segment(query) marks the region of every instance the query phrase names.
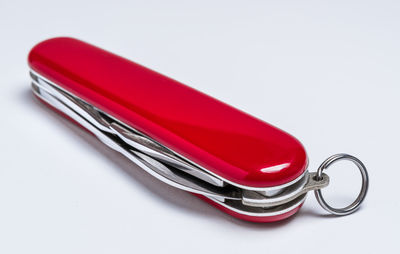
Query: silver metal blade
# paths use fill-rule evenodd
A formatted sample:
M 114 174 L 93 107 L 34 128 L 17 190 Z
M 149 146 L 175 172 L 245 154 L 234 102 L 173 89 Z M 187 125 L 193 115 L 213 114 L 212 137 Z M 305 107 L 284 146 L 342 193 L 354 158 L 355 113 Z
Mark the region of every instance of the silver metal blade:
M 87 129 L 91 132 L 105 144 L 111 148 L 119 152 L 152 175 L 161 180 L 177 188 L 187 191 L 217 198 L 240 199 L 241 194 L 233 189 L 221 188 L 214 186 L 194 177 L 186 176 L 170 169 L 164 164 L 133 148 L 129 149 L 119 142 L 118 136 L 114 136 L 114 133 L 106 128 L 106 122 L 101 124 L 96 121 L 92 114 L 88 114 L 83 108 L 81 103 L 74 103 L 73 98 L 68 98 L 69 96 L 48 84 L 42 82 L 38 82 L 34 80 L 32 84 L 34 87 L 34 92 L 41 98 L 67 115 Z

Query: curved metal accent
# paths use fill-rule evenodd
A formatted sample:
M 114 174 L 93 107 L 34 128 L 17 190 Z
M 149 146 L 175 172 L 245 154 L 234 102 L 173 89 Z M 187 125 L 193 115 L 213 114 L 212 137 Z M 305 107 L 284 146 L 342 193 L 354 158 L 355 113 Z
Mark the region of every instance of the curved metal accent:
M 240 214 L 256 217 L 260 217 L 275 216 L 283 214 L 289 212 L 294 209 L 301 205 L 305 201 L 307 193 L 305 193 L 295 199 L 283 204 L 277 206 L 269 207 L 265 208 L 261 207 L 245 206 L 241 201 L 231 200 L 221 201 L 213 198 L 207 197 L 216 203 L 228 209 Z
M 308 192 L 309 191 L 314 190 L 321 189 L 329 185 L 329 179 L 328 175 L 324 174 L 321 175 L 321 180 L 315 180 L 316 172 L 308 173 L 305 178 L 300 181 L 294 185 L 289 187 L 279 194 L 272 197 L 266 198 L 262 195 L 256 192 L 252 192 L 244 190 L 242 195 L 242 203 L 249 206 L 258 207 L 271 207 L 285 204 Z

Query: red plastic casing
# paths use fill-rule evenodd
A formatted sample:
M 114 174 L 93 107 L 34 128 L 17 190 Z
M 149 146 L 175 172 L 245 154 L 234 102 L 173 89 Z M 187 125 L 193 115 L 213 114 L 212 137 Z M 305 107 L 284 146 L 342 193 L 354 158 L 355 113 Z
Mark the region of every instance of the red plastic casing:
M 174 151 L 214 173 L 233 183 L 249 187 L 271 187 L 289 182 L 300 176 L 307 168 L 307 158 L 304 148 L 298 140 L 285 132 L 207 95 L 133 62 L 89 44 L 75 39 L 62 37 L 47 40 L 40 43 L 31 50 L 28 60 L 31 69 L 71 93 L 130 126 L 144 133 Z

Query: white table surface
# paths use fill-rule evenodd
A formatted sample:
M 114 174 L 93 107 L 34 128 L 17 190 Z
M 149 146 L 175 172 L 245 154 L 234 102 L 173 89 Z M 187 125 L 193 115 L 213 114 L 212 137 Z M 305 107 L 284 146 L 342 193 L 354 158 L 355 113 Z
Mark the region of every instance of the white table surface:
M 234 1 L 60 1 L 31 1 L 0 1 L 0 110 L 2 118 L 0 132 L 0 253 L 272 253 L 399 253 L 399 159 L 400 145 L 400 1 Z M 346 217 L 327 216 L 311 193 L 300 212 L 292 219 L 272 224 L 253 224 L 232 218 L 191 195 L 163 184 L 103 145 L 93 137 L 38 103 L 31 95 L 26 58 L 30 48 L 42 40 L 57 36 L 72 36 L 92 43 L 149 67 L 235 106 L 289 132 L 302 141 L 310 159 L 309 170 L 314 171 L 325 158 L 334 153 L 347 152 L 360 158 L 370 170 L 370 190 L 366 200 L 359 212 Z M 360 183 L 359 174 L 351 164 L 341 163 L 327 171 L 331 178 L 331 185 L 323 192 L 334 205 L 348 204 L 355 197 Z

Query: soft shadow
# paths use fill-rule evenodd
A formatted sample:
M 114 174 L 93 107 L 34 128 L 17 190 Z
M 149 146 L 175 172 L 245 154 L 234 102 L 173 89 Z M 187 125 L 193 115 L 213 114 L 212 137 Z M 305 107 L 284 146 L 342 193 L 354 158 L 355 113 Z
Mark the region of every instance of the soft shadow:
M 258 223 L 243 221 L 230 216 L 206 203 L 187 192 L 177 189 L 161 182 L 143 170 L 119 153 L 109 148 L 92 135 L 80 127 L 60 115 L 42 103 L 34 96 L 30 90 L 24 90 L 22 96 L 25 103 L 35 108 L 42 113 L 48 115 L 52 118 L 61 126 L 67 130 L 66 132 L 71 132 L 75 135 L 79 136 L 88 146 L 100 154 L 99 155 L 107 158 L 119 169 L 133 181 L 133 184 L 138 185 L 150 192 L 154 198 L 168 206 L 174 207 L 178 209 L 182 209 L 197 216 L 225 220 L 239 226 L 254 229 L 278 228 L 287 224 L 295 218 L 306 216 L 330 217 L 330 215 L 319 214 L 307 209 L 303 208 L 295 215 L 287 219 L 281 221 L 269 223 Z
M 330 214 L 326 212 L 321 207 L 320 211 L 315 211 L 315 209 L 311 209 L 306 207 L 304 207 L 297 213 L 297 217 L 312 217 L 329 218 L 338 218 L 338 216 L 331 214 Z

